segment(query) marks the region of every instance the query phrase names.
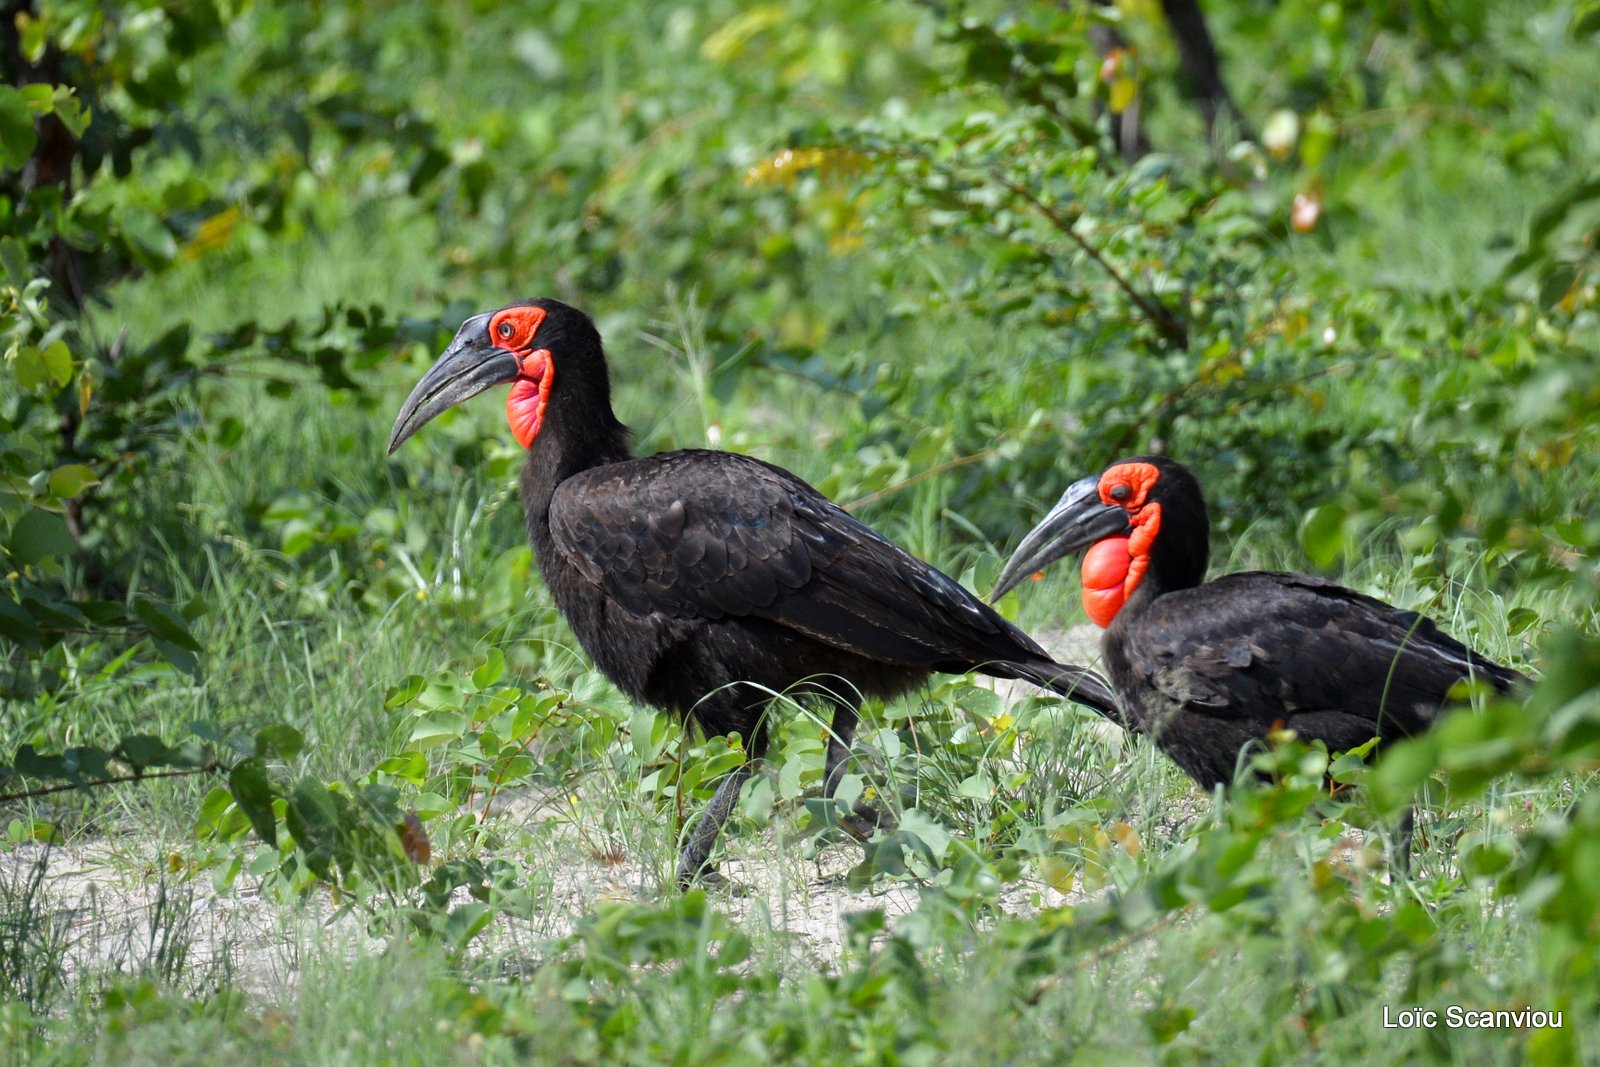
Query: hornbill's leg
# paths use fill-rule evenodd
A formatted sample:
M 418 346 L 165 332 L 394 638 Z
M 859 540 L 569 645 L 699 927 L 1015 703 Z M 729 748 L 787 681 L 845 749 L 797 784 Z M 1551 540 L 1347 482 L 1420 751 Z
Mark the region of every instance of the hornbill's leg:
M 825 759 L 824 798 L 831 801 L 844 774 L 858 722 L 858 710 L 855 705 L 837 697 L 829 697 L 834 709 Z M 867 841 L 874 829 L 880 827 L 892 828 L 895 821 L 891 814 L 859 802 L 854 805 L 852 814 L 839 819 L 840 827 L 858 840 Z
M 714 882 L 720 879 L 709 859 L 724 824 L 737 802 L 743 785 L 764 757 L 769 740 L 765 719 L 768 712 L 768 695 L 764 692 L 754 692 L 742 686 L 729 684 L 707 695 L 696 706 L 693 717 L 708 736 L 737 733 L 745 738 L 747 760 L 727 774 L 681 847 L 676 872 L 676 880 L 680 888 L 687 888 L 696 881 Z
M 1410 875 L 1411 852 L 1414 838 L 1416 809 L 1414 804 L 1407 808 L 1398 825 L 1398 839 L 1395 845 L 1396 853 L 1395 861 L 1398 871 L 1404 875 Z
M 682 848 L 677 865 L 676 880 L 680 888 L 687 889 L 695 882 L 715 873 L 707 862 L 723 825 L 737 801 L 743 785 L 751 774 L 757 757 L 752 757 L 726 775 L 706 809 L 694 826 Z
M 824 788 L 823 793 L 825 798 L 832 799 L 843 776 L 845 762 L 849 756 L 852 742 L 858 723 L 858 716 L 856 708 L 842 700 L 831 700 L 834 710 L 826 750 Z

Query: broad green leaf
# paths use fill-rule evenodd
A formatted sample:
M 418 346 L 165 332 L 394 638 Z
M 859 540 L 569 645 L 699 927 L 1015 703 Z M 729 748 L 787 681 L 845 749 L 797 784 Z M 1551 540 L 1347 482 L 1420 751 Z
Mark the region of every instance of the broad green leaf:
M 1307 515 L 1301 526 L 1300 535 L 1302 546 L 1310 558 L 1318 567 L 1325 568 L 1330 566 L 1339 558 L 1344 546 L 1344 526 L 1347 515 L 1341 505 L 1330 503 L 1312 509 Z
M 1378 808 L 1384 811 L 1399 811 L 1413 803 L 1417 791 L 1439 766 L 1439 744 L 1435 737 L 1424 735 L 1401 741 L 1389 746 L 1367 777 L 1367 785 Z
M 18 384 L 25 390 L 35 390 L 52 382 L 52 374 L 43 352 L 32 345 L 23 345 L 18 348 L 14 364 L 15 373 Z
M 40 754 L 33 744 L 24 744 L 17 751 L 12 760 L 12 765 L 18 773 L 37 778 L 58 778 L 67 777 L 76 778 L 75 773 L 70 775 L 67 762 L 61 754 Z
M 20 562 L 29 566 L 47 558 L 63 556 L 75 550 L 77 546 L 62 517 L 36 508 L 30 508 L 12 528 L 8 546 L 11 554 Z
M 0 594 L 0 636 L 29 649 L 37 648 L 43 635 L 32 614 L 8 596 Z
M 45 594 L 42 590 L 35 588 L 24 588 L 21 599 L 22 605 L 42 628 L 48 630 L 73 630 L 85 628 L 87 620 L 83 613 L 71 602 L 56 599 Z
M 122 760 L 139 770 L 152 766 L 169 762 L 172 757 L 174 750 L 160 738 L 152 735 L 137 734 L 124 737 L 118 745 L 117 754 Z
M 73 90 L 66 86 L 56 86 L 52 99 L 52 108 L 55 115 L 74 137 L 81 139 L 92 118 L 92 112 L 73 94 Z
M 81 464 L 69 464 L 57 468 L 51 472 L 48 483 L 49 492 L 57 498 L 66 499 L 78 496 L 82 491 L 90 486 L 98 484 L 99 480 L 91 469 Z
M 443 935 L 453 947 L 459 950 L 485 929 L 496 913 L 488 905 L 476 902 L 468 902 L 451 909 L 444 923 Z
M 278 794 L 271 784 L 264 761 L 256 757 L 243 759 L 233 767 L 229 775 L 229 787 L 235 802 L 248 818 L 257 835 L 269 845 L 277 847 L 277 824 L 272 805 Z
M 168 663 L 187 674 L 198 677 L 199 669 L 199 660 L 194 652 L 157 636 L 152 635 L 150 640 L 157 653 Z
M 312 871 L 325 880 L 331 877 L 331 866 L 340 834 L 338 806 L 325 784 L 308 777 L 298 782 L 288 799 L 286 824 Z
M 472 672 L 471 678 L 474 685 L 479 689 L 484 689 L 492 685 L 502 677 L 505 671 L 505 662 L 503 653 L 497 648 L 490 648 L 486 654 L 485 662 Z
M 190 631 L 187 622 L 180 613 L 164 602 L 141 597 L 134 601 L 134 612 L 149 629 L 152 635 L 184 650 L 195 653 L 201 652 L 203 648 Z
M 203 799 L 197 810 L 194 827 L 196 836 L 204 839 L 220 833 L 227 813 L 234 807 L 234 798 L 227 788 L 219 785 L 211 789 Z
M 177 242 L 160 218 L 145 208 L 131 207 L 123 211 L 119 219 L 123 235 L 135 246 L 161 262 L 169 261 L 177 255 Z
M 255 734 L 255 754 L 263 758 L 292 759 L 304 749 L 305 741 L 301 732 L 292 726 L 282 723 L 275 723 L 262 728 Z
M 34 124 L 35 117 L 34 112 L 21 92 L 9 85 L 0 85 L 0 166 L 13 170 L 21 170 L 28 161 L 37 144 L 37 136 Z
M 44 366 L 47 382 L 58 389 L 70 382 L 73 373 L 72 352 L 62 340 L 56 340 L 42 350 L 41 356 Z
M 1600 34 L 1600 3 L 1590 3 L 1581 7 L 1574 16 L 1571 29 L 1572 36 L 1579 39 Z
M 467 715 L 445 712 L 435 712 L 420 718 L 413 727 L 408 746 L 412 750 L 422 751 L 437 747 L 461 737 L 468 728 Z
M 416 698 L 423 690 L 426 685 L 426 680 L 422 674 L 412 674 L 387 690 L 385 698 L 385 708 L 392 708 L 400 707 Z

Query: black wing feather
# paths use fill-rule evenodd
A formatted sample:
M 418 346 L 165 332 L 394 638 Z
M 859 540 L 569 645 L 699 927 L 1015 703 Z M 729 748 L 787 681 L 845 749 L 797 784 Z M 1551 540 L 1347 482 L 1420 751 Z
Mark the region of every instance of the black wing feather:
M 1483 678 L 1503 690 L 1523 680 L 1521 675 L 1481 656 L 1440 630 L 1431 620 L 1327 581 L 1303 575 L 1269 572 L 1249 572 L 1225 576 L 1196 589 L 1175 591 L 1155 600 L 1123 645 L 1132 667 L 1173 704 L 1213 718 L 1257 720 L 1279 714 L 1292 727 L 1295 715 L 1348 716 L 1350 730 L 1388 737 L 1415 733 L 1426 728 L 1454 685 L 1468 675 Z
M 1047 658 L 1042 649 L 953 580 L 872 531 L 789 472 L 745 455 L 686 449 L 588 470 L 561 483 L 550 504 L 550 528 L 556 545 L 586 577 L 632 614 L 711 620 L 750 615 L 772 620 L 826 643 L 894 663 L 965 670 L 984 663 Z

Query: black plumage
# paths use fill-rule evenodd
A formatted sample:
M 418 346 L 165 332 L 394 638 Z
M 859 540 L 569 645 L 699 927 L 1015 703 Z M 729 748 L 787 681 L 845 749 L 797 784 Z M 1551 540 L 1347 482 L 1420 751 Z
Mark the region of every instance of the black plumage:
M 1473 677 L 1503 692 L 1527 680 L 1522 675 L 1479 654 L 1445 633 L 1432 620 L 1319 578 L 1282 572 L 1243 572 L 1204 581 L 1208 552 L 1208 520 L 1201 488 L 1189 469 L 1163 456 L 1129 458 L 1071 486 L 1049 515 L 1027 536 L 1000 576 L 998 593 L 1068 553 L 1091 545 L 1106 558 L 1085 562 L 1086 604 L 1104 625 L 1104 663 L 1132 727 L 1149 735 L 1193 780 L 1206 787 L 1231 781 L 1245 754 L 1277 727 L 1337 751 L 1415 734 L 1429 727 L 1459 681 Z M 1102 572 L 1111 562 L 1133 574 L 1142 553 L 1142 576 L 1109 589 L 1110 602 L 1094 602 L 1096 588 L 1111 586 Z
M 762 756 L 769 736 L 765 715 L 775 692 L 820 699 L 834 709 L 824 788 L 830 797 L 842 773 L 862 697 L 891 698 L 939 671 L 1028 679 L 1116 718 L 1116 703 L 1104 681 L 1087 669 L 1055 663 L 1036 643 L 947 576 L 870 530 L 793 474 L 748 456 L 705 450 L 686 450 L 633 458 L 627 430 L 614 416 L 600 336 L 586 315 L 554 300 L 535 300 L 467 320 L 452 345 L 418 385 L 397 418 L 390 450 L 443 409 L 499 381 L 513 381 L 512 428 L 533 420 L 520 494 L 535 557 L 556 604 L 599 669 L 632 699 L 685 716 L 711 735 L 738 733 L 753 759 Z M 680 855 L 679 881 L 698 877 L 749 766 L 726 779 Z M 518 412 L 519 396 L 539 409 Z

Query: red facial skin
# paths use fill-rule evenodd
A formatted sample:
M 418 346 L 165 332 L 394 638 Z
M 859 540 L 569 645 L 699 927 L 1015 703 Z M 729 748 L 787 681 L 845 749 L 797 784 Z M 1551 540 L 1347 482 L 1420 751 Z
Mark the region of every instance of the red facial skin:
M 1085 555 L 1081 566 L 1082 596 L 1085 611 L 1095 623 L 1103 628 L 1108 627 L 1139 584 L 1149 567 L 1149 552 L 1160 527 L 1161 509 L 1160 503 L 1147 503 L 1148 496 L 1161 475 L 1156 467 L 1146 463 L 1127 463 L 1111 467 L 1103 475 L 1098 486 L 1103 504 L 1125 508 L 1134 529 L 1131 535 L 1105 538 L 1093 545 Z
M 518 375 L 513 382 L 507 401 L 507 419 L 516 440 L 525 448 L 529 447 L 540 430 L 554 375 L 553 357 L 549 350 L 533 348 L 534 339 L 547 313 L 541 307 L 512 307 L 497 313 L 489 323 L 489 336 L 494 345 L 509 352 L 517 359 Z

